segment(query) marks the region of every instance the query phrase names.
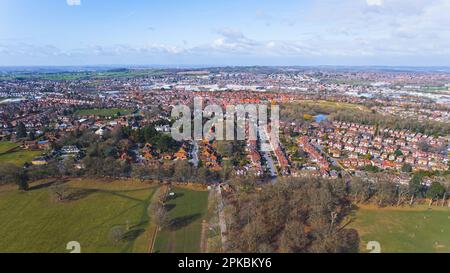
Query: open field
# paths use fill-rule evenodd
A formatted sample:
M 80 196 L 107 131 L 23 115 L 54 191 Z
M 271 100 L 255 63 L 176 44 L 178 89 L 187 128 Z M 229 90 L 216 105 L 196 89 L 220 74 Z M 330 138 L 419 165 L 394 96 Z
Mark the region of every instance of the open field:
M 106 108 L 102 109 L 85 109 L 76 111 L 75 114 L 79 116 L 88 116 L 93 115 L 107 117 L 111 116 L 115 116 L 120 113 L 122 115 L 126 115 L 132 113 L 132 110 L 130 109 L 107 108 Z
M 20 146 L 19 144 L 12 142 L 7 142 L 4 141 L 0 142 L 0 155 L 12 149 Z
M 2 155 L 0 155 L 0 163 L 8 163 L 20 166 L 24 165 L 27 162 L 31 162 L 33 158 L 34 158 L 42 154 L 42 152 L 40 151 L 32 151 L 20 150 L 22 151 L 13 152 Z
M 361 239 L 361 252 L 367 252 L 366 246 L 369 241 L 378 241 L 381 245 L 381 251 L 385 253 L 396 252 L 405 252 L 409 253 L 420 252 L 450 252 L 450 208 L 442 208 L 434 207 L 430 210 L 425 206 L 420 206 L 412 208 L 388 208 L 380 209 L 375 207 L 363 206 L 356 213 L 356 220 L 350 225 L 357 229 Z
M 200 243 L 202 222 L 206 217 L 208 205 L 208 191 L 196 191 L 179 188 L 175 188 L 176 197 L 175 197 L 167 202 L 170 219 L 175 225 L 159 232 L 158 233 L 153 251 L 162 253 L 185 252 L 193 253 L 200 252 Z
M 78 241 L 81 245 L 81 252 L 146 252 L 148 242 L 145 238 L 145 231 L 148 224 L 148 218 L 147 208 L 156 186 L 133 181 L 117 181 L 109 183 L 92 180 L 73 180 L 66 183 L 75 195 L 70 201 L 58 202 L 52 199 L 49 188 L 47 184 L 33 184 L 31 190 L 24 193 L 8 186 L 0 188 L 0 233 L 2 237 L 0 241 L 0 252 L 68 252 L 65 245 L 70 241 Z M 125 232 L 121 241 L 115 242 L 111 236 L 113 230 L 120 230 Z
M 17 143 L 7 142 L 0 142 L 0 164 L 13 164 L 17 166 L 23 166 L 27 162 L 31 162 L 33 158 L 41 155 L 43 151 L 36 151 L 22 150 Z

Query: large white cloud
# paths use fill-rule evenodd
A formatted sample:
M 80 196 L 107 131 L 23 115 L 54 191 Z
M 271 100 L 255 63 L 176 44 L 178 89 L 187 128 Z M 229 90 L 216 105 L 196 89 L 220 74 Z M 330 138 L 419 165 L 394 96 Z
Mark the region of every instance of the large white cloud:
M 66 0 L 67 4 L 70 6 L 80 6 L 81 4 L 81 0 Z
M 382 6 L 384 4 L 384 0 L 366 0 L 367 4 L 370 6 Z

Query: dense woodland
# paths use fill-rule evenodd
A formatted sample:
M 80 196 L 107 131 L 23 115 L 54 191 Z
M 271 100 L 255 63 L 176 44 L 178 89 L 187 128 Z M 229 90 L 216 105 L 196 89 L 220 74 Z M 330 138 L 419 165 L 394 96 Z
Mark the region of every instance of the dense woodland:
M 281 120 L 291 122 L 301 123 L 309 121 L 317 114 L 329 114 L 333 112 L 335 108 L 327 108 L 320 106 L 316 104 L 300 104 L 294 103 L 296 104 L 285 104 L 281 105 L 280 114 Z
M 345 227 L 349 222 L 353 206 L 346 192 L 345 183 L 318 179 L 294 179 L 290 178 L 273 185 L 264 186 L 261 190 L 242 191 L 227 197 L 228 205 L 225 209 L 228 216 L 227 222 L 229 227 L 229 241 L 228 250 L 232 252 L 271 252 L 294 253 L 308 252 L 312 253 L 319 252 L 358 252 L 359 244 L 359 237 L 357 231 Z

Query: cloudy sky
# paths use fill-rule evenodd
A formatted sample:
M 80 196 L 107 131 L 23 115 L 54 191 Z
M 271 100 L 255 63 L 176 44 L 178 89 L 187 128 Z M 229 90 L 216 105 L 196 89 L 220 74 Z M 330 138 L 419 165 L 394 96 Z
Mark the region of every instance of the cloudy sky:
M 150 0 L 0 0 L 0 66 L 13 65 L 85 65 L 110 64 L 215 65 L 385 65 L 450 66 L 450 0 Z

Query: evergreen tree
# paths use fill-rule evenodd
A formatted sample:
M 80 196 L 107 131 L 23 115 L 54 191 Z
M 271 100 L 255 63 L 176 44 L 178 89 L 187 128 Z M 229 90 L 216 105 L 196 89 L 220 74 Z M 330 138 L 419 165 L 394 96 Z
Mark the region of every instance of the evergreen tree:
M 18 138 L 23 138 L 27 137 L 27 133 L 26 128 L 23 122 L 19 122 L 19 124 L 17 126 L 16 130 L 16 134 Z

